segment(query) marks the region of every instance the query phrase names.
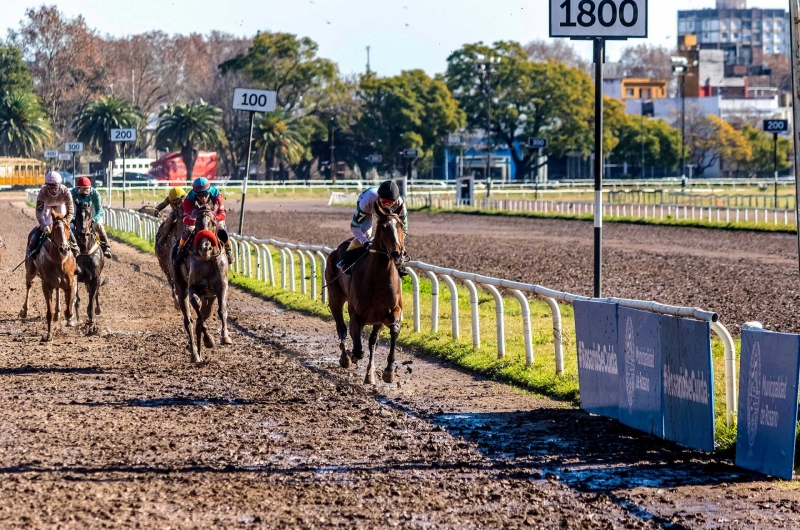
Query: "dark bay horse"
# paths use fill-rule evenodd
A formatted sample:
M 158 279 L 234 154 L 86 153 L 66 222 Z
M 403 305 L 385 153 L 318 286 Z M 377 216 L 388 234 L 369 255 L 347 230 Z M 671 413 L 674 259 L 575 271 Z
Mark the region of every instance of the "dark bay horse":
M 80 252 L 77 258 L 77 263 L 81 271 L 77 275 L 77 282 L 85 284 L 88 294 L 88 304 L 87 308 L 88 324 L 92 324 L 94 320 L 94 315 L 99 315 L 102 311 L 99 299 L 99 293 L 102 282 L 102 274 L 105 259 L 95 232 L 92 216 L 93 210 L 91 203 L 83 203 L 76 209 L 75 228 L 74 232 Z M 76 314 L 80 301 L 78 289 L 76 287 L 75 308 Z
M 46 238 L 35 259 L 27 255 L 25 260 L 26 276 L 26 295 L 24 304 L 19 316 L 23 319 L 27 317 L 29 294 L 34 278 L 38 275 L 41 279 L 43 292 L 47 306 L 47 334 L 43 341 L 52 341 L 52 323 L 59 320 L 60 304 L 59 288 L 64 291 L 67 323 L 70 327 L 75 325 L 73 310 L 73 297 L 76 291 L 75 272 L 76 261 L 69 244 L 69 227 L 64 217 L 59 212 L 52 210 L 52 231 L 50 236 Z M 53 306 L 53 296 L 55 292 L 55 308 Z M 32 231 L 29 238 L 33 235 Z
M 155 251 L 159 264 L 169 283 L 171 293 L 176 309 L 180 308 L 179 302 L 175 292 L 174 278 L 173 277 L 171 253 L 173 248 L 178 245 L 183 225 L 180 216 L 177 211 L 173 210 L 169 215 L 174 217 L 171 230 L 169 234 L 163 234 L 163 230 L 165 226 L 164 222 L 160 224 L 156 237 Z M 167 237 L 160 237 L 163 235 Z
M 175 291 L 183 317 L 184 326 L 188 336 L 192 363 L 202 362 L 201 351 L 201 338 L 206 348 L 213 348 L 215 344 L 206 327 L 215 299 L 218 304 L 218 316 L 221 322 L 221 344 L 232 344 L 227 325 L 228 260 L 222 243 L 217 237 L 217 221 L 215 213 L 210 208 L 199 211 L 193 236 L 193 244 L 186 257 L 175 267 L 174 259 L 170 261 L 174 279 Z M 196 314 L 196 322 L 193 329 L 189 304 Z M 178 250 L 174 248 L 173 255 Z
M 404 255 L 404 233 L 402 219 L 395 215 L 380 210 L 371 251 L 353 265 L 351 277 L 340 273 L 336 265 L 346 250 L 350 241 L 343 242 L 327 259 L 325 277 L 329 290 L 329 306 L 335 321 L 341 349 L 340 365 L 344 368 L 349 368 L 353 359 L 358 360 L 363 359 L 362 331 L 367 324 L 373 328 L 369 338 L 369 358 L 364 384 L 375 384 L 373 357 L 380 330 L 386 325 L 390 332 L 390 349 L 386 366 L 382 375 L 383 381 L 391 384 L 394 380 L 393 364 L 394 366 L 396 341 L 399 334 L 403 314 L 401 280 L 397 269 L 402 266 Z M 352 359 L 345 346 L 348 326 L 344 322 L 343 308 L 346 301 L 348 307 L 350 336 L 353 342 Z

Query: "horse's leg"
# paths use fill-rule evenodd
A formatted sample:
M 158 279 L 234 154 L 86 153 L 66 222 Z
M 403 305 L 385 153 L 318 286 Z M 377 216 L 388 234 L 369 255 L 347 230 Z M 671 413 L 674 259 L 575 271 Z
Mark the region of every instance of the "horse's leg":
M 74 297 L 76 296 L 77 288 L 77 279 L 73 276 L 70 280 L 62 282 L 65 298 L 65 319 L 66 317 L 68 327 L 74 327 L 76 324 L 74 309 Z
M 35 266 L 31 267 L 26 263 L 26 291 L 25 300 L 22 308 L 19 314 L 20 319 L 24 319 L 27 317 L 29 296 L 33 281 L 36 275 L 35 270 Z M 34 269 L 32 274 L 31 269 Z
M 93 324 L 96 307 L 95 305 L 97 300 L 100 283 L 100 279 L 98 276 L 94 276 L 88 285 L 88 304 L 87 309 L 88 323 Z
M 53 294 L 53 289 L 46 285 L 44 281 L 42 283 L 42 289 L 46 304 L 47 308 L 46 316 L 47 320 L 47 335 L 43 339 L 44 342 L 48 342 L 52 340 L 52 325 L 54 318 L 54 313 L 52 296 Z M 56 292 L 57 295 L 57 289 Z
M 382 376 L 384 382 L 389 384 L 394 382 L 394 371 L 393 371 L 395 359 L 395 353 L 397 337 L 398 337 L 400 329 L 400 323 L 395 323 L 389 326 L 390 334 L 390 347 L 387 359 L 387 365 L 383 372 Z
M 369 348 L 369 359 L 366 371 L 366 374 L 364 383 L 366 384 L 375 385 L 374 354 L 376 349 L 376 345 L 380 331 L 384 324 L 377 324 L 373 326 L 372 331 L 370 335 L 368 344 Z
M 349 326 L 351 338 L 353 342 L 352 358 L 357 361 L 363 359 L 364 355 L 362 343 L 362 333 L 364 325 L 361 319 L 350 310 L 350 321 Z
M 339 363 L 341 367 L 346 369 L 350 368 L 351 364 L 350 354 L 346 349 L 346 341 L 348 329 L 343 316 L 343 311 L 346 300 L 344 293 L 341 289 L 334 289 L 332 284 L 329 289 L 329 306 L 336 325 L 336 332 L 340 342 L 339 346 L 341 353 Z
M 202 313 L 199 301 L 193 287 L 188 287 L 188 297 L 196 316 L 194 335 L 196 345 L 197 357 L 197 361 L 192 362 L 202 362 L 201 349 L 201 342 L 202 338 L 206 332 L 205 324 L 202 317 Z
M 222 345 L 228 345 L 232 344 L 232 340 L 230 337 L 227 325 L 228 312 L 227 301 L 227 296 L 228 286 L 227 281 L 222 281 L 217 293 L 218 311 L 218 316 L 221 322 L 221 327 Z
M 213 298 L 204 298 L 202 301 L 202 318 L 204 323 L 208 321 L 210 317 L 213 308 L 214 300 Z M 208 331 L 205 327 L 203 334 L 203 340 L 205 348 L 215 348 L 215 342 L 211 334 Z
M 201 360 L 195 344 L 193 324 L 191 320 L 189 304 L 189 298 L 188 293 L 185 293 L 183 297 L 178 298 L 183 318 L 184 327 L 189 339 L 188 346 L 190 353 L 190 362 L 197 363 Z
M 100 287 L 102 284 L 102 277 L 98 275 L 97 282 L 97 288 L 95 292 L 95 306 L 94 315 L 101 315 L 102 311 L 99 299 Z

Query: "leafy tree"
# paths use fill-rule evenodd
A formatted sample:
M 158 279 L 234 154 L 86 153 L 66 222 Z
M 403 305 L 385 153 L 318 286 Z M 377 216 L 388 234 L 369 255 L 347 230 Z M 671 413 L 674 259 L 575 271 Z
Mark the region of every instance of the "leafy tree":
M 759 172 L 773 172 L 774 164 L 774 140 L 771 134 L 759 130 L 749 125 L 745 125 L 741 131 L 744 137 L 751 149 L 751 155 L 740 167 L 747 172 L 749 176 L 753 177 L 757 176 Z M 779 136 L 777 144 L 777 168 L 779 172 L 790 167 L 788 156 L 791 149 L 791 142 L 790 138 Z
M 729 123 L 714 115 L 710 115 L 702 117 L 687 116 L 686 133 L 687 159 L 695 166 L 695 175 L 700 176 L 707 169 L 719 161 L 734 167 L 743 165 L 749 160 L 752 152 L 750 146 L 742 133 L 733 128 Z
M 117 155 L 117 144 L 111 141 L 110 132 L 111 128 L 137 128 L 141 123 L 143 117 L 139 109 L 127 100 L 112 96 L 103 96 L 84 106 L 78 114 L 73 124 L 78 140 L 82 142 L 88 147 L 100 152 L 102 165 L 105 171 Z
M 273 170 L 277 158 L 280 165 L 280 171 L 283 172 L 284 163 L 291 165 L 298 164 L 305 154 L 305 140 L 299 122 L 282 109 L 277 109 L 273 112 L 264 114 L 260 119 L 254 131 L 254 146 L 266 162 L 267 174 L 271 176 L 270 180 L 274 180 Z
M 23 59 L 22 51 L 18 47 L 11 44 L 4 44 L 0 43 L 0 91 L 6 93 L 18 90 L 25 92 L 32 92 L 34 87 L 33 83 L 33 79 Z
M 0 95 L 0 148 L 5 156 L 18 156 L 29 157 L 43 150 L 52 137 L 52 130 L 46 112 L 35 95 L 25 91 L 16 89 Z
M 171 105 L 160 113 L 156 141 L 157 145 L 179 150 L 183 161 L 186 167 L 187 179 L 192 180 L 194 165 L 200 148 L 213 148 L 226 143 L 225 133 L 221 126 L 222 110 L 207 104 L 201 101 L 184 104 Z
M 277 92 L 277 105 L 288 111 L 292 111 L 299 106 L 304 95 L 310 91 L 335 81 L 337 76 L 337 67 L 332 61 L 317 57 L 318 45 L 308 37 L 299 38 L 292 34 L 266 32 L 256 36 L 248 53 L 239 55 L 222 63 L 219 67 L 224 74 L 230 71 L 239 71 L 245 74 L 257 84 Z
M 672 170 L 678 167 L 680 159 L 680 131 L 671 126 L 665 121 L 661 119 L 645 119 L 643 125 L 641 118 L 631 116 L 627 123 L 619 131 L 619 143 L 612 153 L 611 158 L 612 163 L 619 164 L 626 162 L 636 164 L 641 164 L 642 144 L 644 144 L 644 161 L 646 166 L 664 168 Z
M 399 153 L 406 148 L 415 148 L 421 151 L 420 162 L 433 156 L 434 147 L 448 134 L 462 128 L 465 122 L 465 116 L 443 81 L 439 79 L 431 79 L 423 70 L 410 70 L 393 77 L 383 78 L 367 75 L 362 78 L 359 94 L 362 105 L 360 119 L 353 125 L 361 161 L 371 151 L 382 155 L 385 164 L 393 168 L 398 167 Z
M 486 129 L 488 115 L 490 142 L 504 144 L 510 148 L 517 175 L 525 175 L 536 168 L 536 152 L 532 150 L 518 150 L 516 145 L 525 145 L 528 137 L 542 137 L 549 140 L 549 153 L 558 157 L 576 151 L 588 156 L 592 147 L 592 85 L 589 77 L 583 72 L 552 61 L 544 63 L 532 61 L 518 43 L 501 41 L 489 46 L 480 43 L 466 45 L 449 56 L 446 77 L 448 86 L 466 114 L 467 126 L 472 130 Z

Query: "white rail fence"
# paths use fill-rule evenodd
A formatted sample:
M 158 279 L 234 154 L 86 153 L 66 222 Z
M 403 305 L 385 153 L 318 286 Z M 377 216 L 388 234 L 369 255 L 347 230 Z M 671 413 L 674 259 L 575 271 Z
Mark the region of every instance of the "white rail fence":
M 554 290 L 542 286 L 495 278 L 453 269 L 444 268 L 418 261 L 407 263 L 412 285 L 413 330 L 418 333 L 422 331 L 420 305 L 420 277 L 424 275 L 431 282 L 431 332 L 439 333 L 440 280 L 444 283 L 450 293 L 451 315 L 451 337 L 455 340 L 460 338 L 459 292 L 456 282 L 462 283 L 469 291 L 472 340 L 474 350 L 481 347 L 478 288 L 492 295 L 495 304 L 497 356 L 501 358 L 506 354 L 505 313 L 505 300 L 499 289 L 506 290 L 520 305 L 526 363 L 534 363 L 534 354 L 529 297 L 538 297 L 546 302 L 551 312 L 556 373 L 564 373 L 564 360 L 561 310 L 558 303 L 571 304 L 576 300 L 591 300 L 587 297 Z M 301 244 L 231 234 L 234 271 L 247 277 L 292 292 L 299 292 L 317 300 L 328 301 L 323 273 L 328 255 L 335 249 L 326 246 Z M 728 331 L 719 321 L 716 313 L 696 308 L 666 305 L 658 302 L 613 298 L 601 300 L 623 306 L 655 313 L 695 319 L 709 322 L 712 331 L 720 337 L 724 349 L 726 388 L 726 420 L 731 423 L 737 407 L 735 362 L 736 354 L 733 339 Z M 161 219 L 131 210 L 107 209 L 107 223 L 109 227 L 134 234 L 153 242 Z M 274 254 L 279 256 L 280 276 L 276 276 Z
M 723 224 L 743 222 L 751 222 L 777 225 L 796 226 L 796 212 L 792 209 L 785 209 L 701 206 L 662 204 L 603 204 L 603 215 L 605 219 L 623 218 L 627 219 L 656 220 L 672 219 L 698 221 Z M 570 216 L 590 216 L 594 214 L 594 204 L 589 202 L 542 201 L 518 199 L 475 199 L 475 206 L 470 206 L 453 198 L 443 198 L 422 194 L 407 196 L 406 201 L 411 208 L 428 207 L 456 210 L 473 211 L 495 211 L 524 212 Z M 336 192 L 331 194 L 329 205 L 353 206 L 359 196 L 354 193 L 342 193 Z

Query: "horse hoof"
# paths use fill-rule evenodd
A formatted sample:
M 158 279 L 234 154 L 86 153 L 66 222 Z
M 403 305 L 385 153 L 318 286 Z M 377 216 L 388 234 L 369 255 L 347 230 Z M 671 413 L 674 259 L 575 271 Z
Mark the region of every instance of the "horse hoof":
M 193 364 L 197 364 L 202 363 L 202 358 L 197 354 L 192 354 L 190 361 Z
M 375 379 L 374 374 L 370 373 L 368 373 L 365 378 L 364 383 L 366 385 L 375 385 Z
M 340 366 L 345 369 L 349 369 L 352 365 L 350 357 L 345 353 L 341 355 L 339 362 Z
M 47 336 L 41 338 L 40 341 L 42 343 L 52 342 L 52 337 L 51 335 L 47 335 Z
M 19 313 L 19 318 L 24 319 L 27 317 L 27 311 L 26 309 L 22 309 Z
M 94 311 L 95 315 L 100 315 L 102 312 L 101 308 L 98 306 L 97 306 Z
M 67 321 L 67 327 L 74 327 L 76 326 L 76 322 L 74 317 L 68 320 Z
M 353 359 L 357 361 L 362 360 L 364 357 L 364 352 L 363 350 L 359 352 L 354 351 L 352 354 L 351 353 Z
M 394 374 L 392 370 L 388 369 L 387 369 L 383 371 L 382 377 L 384 382 L 390 384 L 394 382 Z
M 233 344 L 233 342 L 229 335 L 223 335 L 222 338 L 222 344 L 225 345 L 229 345 Z
M 214 348 L 215 346 L 214 338 L 207 334 L 204 334 L 203 338 L 204 346 L 207 348 Z

